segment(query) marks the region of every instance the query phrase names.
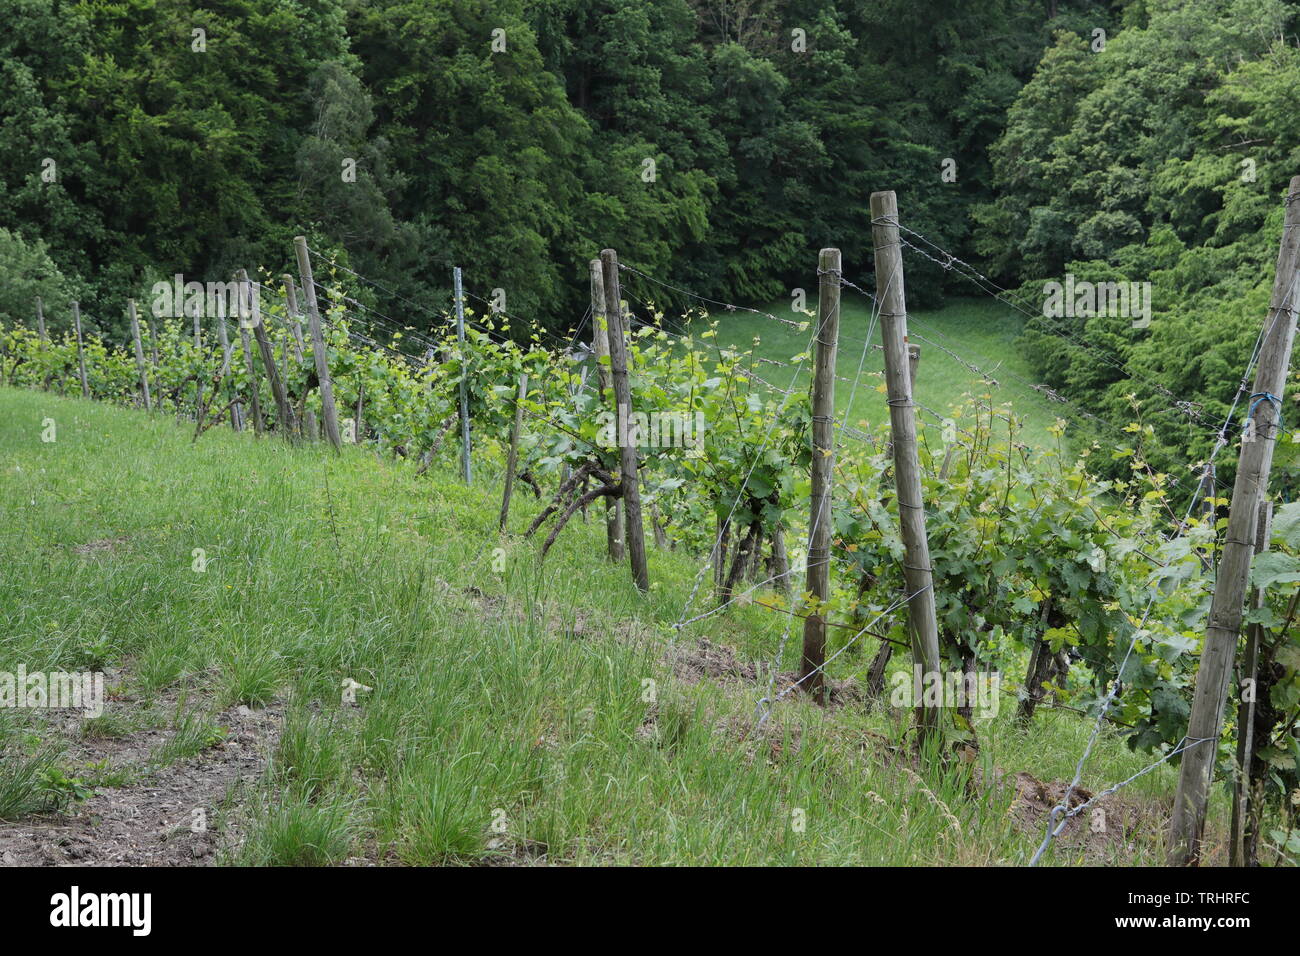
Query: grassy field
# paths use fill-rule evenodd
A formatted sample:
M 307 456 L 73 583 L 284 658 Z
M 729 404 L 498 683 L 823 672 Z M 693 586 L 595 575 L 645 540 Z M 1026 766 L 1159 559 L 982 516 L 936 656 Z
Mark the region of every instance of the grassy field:
M 909 713 L 851 702 L 824 710 L 796 698 L 779 704 L 763 736 L 754 734 L 755 707 L 767 684 L 752 665 L 772 659 L 787 618 L 751 604 L 674 633 L 699 564 L 685 553 L 652 550 L 650 596 L 638 597 L 625 570 L 603 560 L 603 525 L 574 522 L 540 567 L 534 542 L 519 536 L 537 505 L 517 492 L 512 535 L 498 536 L 499 466 L 489 449 L 476 463 L 476 485 L 467 489 L 445 468 L 417 479 L 413 466 L 353 447 L 340 454 L 214 429 L 196 443 L 171 418 L 0 388 L 0 671 L 106 669 L 110 675 L 108 710 L 98 720 L 62 721 L 31 711 L 0 711 L 0 855 L 49 840 L 50 795 L 71 797 L 55 820 L 76 822 L 161 787 L 211 814 L 215 861 L 240 863 L 1019 864 L 1041 840 L 1041 818 L 1082 751 L 1091 723 L 1065 711 L 1042 710 L 1028 732 L 1014 726 L 1012 699 L 977 725 L 981 747 L 971 760 L 927 776 L 902 748 Z M 1160 825 L 1174 779 L 1167 765 L 1103 804 L 1111 824 L 1099 834 L 1084 816 L 1048 861 L 1141 864 L 1161 860 Z M 1092 791 L 1127 776 L 1147 762 L 1106 733 L 1088 765 L 1083 784 Z M 185 791 L 214 761 L 229 760 L 244 725 L 258 719 L 258 753 L 207 790 Z M 848 682 L 864 671 L 871 650 L 838 658 L 831 676 Z M 953 309 L 935 320 L 985 336 L 978 312 Z M 174 847 L 189 841 L 188 812 L 168 805 L 158 819 L 180 818 Z M 937 391 L 944 381 L 940 360 L 927 354 L 921 380 Z M 349 704 L 339 689 L 349 680 L 364 686 Z M 57 426 L 57 441 L 40 440 L 47 417 Z M 797 630 L 781 667 L 795 667 Z
M 1025 318 L 1001 303 L 984 299 L 957 300 L 939 310 L 909 312 L 909 336 L 922 350 L 915 391 L 915 400 L 942 416 L 972 396 L 995 405 L 1010 404 L 1024 425 L 1020 440 L 1034 448 L 1055 445 L 1045 430 L 1061 412 L 1059 407 L 1028 386 L 1035 380 L 1016 343 Z M 877 346 L 881 344 L 880 324 L 876 323 L 869 344 L 866 335 L 872 327 L 870 301 L 846 288 L 842 303 L 837 372 L 844 380 L 836 383 L 837 408 L 850 424 L 886 422 L 888 414 L 884 396 L 876 390 L 883 381 L 883 356 Z M 720 343 L 746 349 L 758 338 L 757 355 L 785 363 L 807 345 L 811 334 L 758 315 L 739 311 L 714 313 L 721 320 Z M 765 364 L 754 371 L 771 383 L 785 389 L 793 378 L 792 371 Z M 772 316 L 802 320 L 807 317 L 794 313 L 786 300 L 767 306 Z M 922 428 L 940 428 L 937 416 L 922 408 L 917 417 Z M 996 384 L 989 383 L 950 352 L 988 373 Z M 815 308 L 815 292 L 809 307 Z

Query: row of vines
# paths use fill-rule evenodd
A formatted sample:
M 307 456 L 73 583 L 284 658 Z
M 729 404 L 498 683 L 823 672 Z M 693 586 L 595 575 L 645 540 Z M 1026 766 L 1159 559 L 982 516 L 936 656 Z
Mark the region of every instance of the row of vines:
M 919 432 L 925 499 L 943 651 L 952 670 L 1015 673 L 1022 720 L 1050 693 L 1055 704 L 1091 713 L 1116 677 L 1122 687 L 1109 721 L 1137 750 L 1167 750 L 1184 735 L 1226 501 L 1217 499 L 1183 520 L 1190 488 L 1150 468 L 1140 451 L 1145 428 L 1133 425 L 1130 447 L 1075 446 L 1063 420 L 1052 429 L 1056 447 L 1026 447 L 1013 409 L 995 404 L 990 382 L 974 381 L 965 402 Z M 807 376 L 776 386 L 760 377 L 754 352 L 718 346 L 719 322 L 697 313 L 683 318 L 688 334 L 670 336 L 652 321 L 629 333 L 628 364 L 636 412 L 705 423 L 697 447 L 642 448 L 641 490 L 662 543 L 706 561 L 713 555 L 712 593 L 683 610 L 683 619 L 726 603 L 742 586 L 756 581 L 773 607 L 806 614 L 798 546 L 806 534 L 811 446 Z M 591 351 L 543 347 L 540 331 L 473 311 L 461 345 L 453 326 L 376 327 L 348 308 L 348 290 L 338 283 L 328 290 L 324 328 L 338 414 L 353 418 L 356 441 L 415 464 L 456 452 L 455 412 L 462 379 L 468 383 L 475 455 L 492 455 L 509 440 L 520 373 L 529 375 L 518 472 L 544 501 L 568 484 L 609 480 L 619 469 L 618 447 L 611 435 L 612 394 L 601 394 Z M 899 599 L 904 581 L 886 425 L 840 429 L 833 520 L 833 583 L 828 619 L 860 627 Z M 1300 575 L 1300 504 L 1278 508 L 1271 551 L 1257 559 L 1253 579 L 1265 600 L 1246 620 L 1263 628 L 1256 726 L 1255 785 L 1277 803 L 1300 788 L 1300 626 L 1296 622 Z M 190 333 L 190 318 L 150 318 L 143 340 L 155 411 L 189 419 L 197 438 L 257 392 L 268 431 L 279 431 L 275 402 L 255 354 L 250 378 L 238 334 L 223 353 L 210 318 L 201 343 Z M 0 369 L 4 384 L 80 394 L 77 339 L 71 332 L 42 339 L 32 328 L 0 326 Z M 260 312 L 298 421 L 321 409 L 312 357 L 283 301 L 264 294 Z M 89 391 L 97 401 L 142 405 L 135 354 L 92 334 L 82 344 Z M 902 614 L 882 620 L 872 675 L 876 690 L 893 642 L 908 643 Z M 1090 461 L 1101 455 L 1128 464 L 1123 481 L 1093 478 Z M 1220 752 L 1221 771 L 1230 774 L 1233 756 L 1226 734 Z M 956 734 L 975 732 L 967 717 L 957 716 Z M 1140 631 L 1134 650 L 1119 671 L 1135 629 Z

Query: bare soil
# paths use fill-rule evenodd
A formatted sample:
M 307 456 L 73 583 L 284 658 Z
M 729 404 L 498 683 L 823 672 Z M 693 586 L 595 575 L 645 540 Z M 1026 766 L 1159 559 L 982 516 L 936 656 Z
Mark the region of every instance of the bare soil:
M 124 719 L 125 734 L 103 737 L 83 733 L 84 718 L 76 713 L 52 712 L 35 721 L 30 729 L 45 741 L 62 740 L 68 745 L 59 762 L 68 777 L 92 781 L 98 775 L 110 774 L 122 780 L 122 786 L 96 786 L 88 799 L 72 802 L 63 812 L 0 823 L 0 866 L 191 866 L 212 864 L 219 850 L 238 842 L 239 814 L 228 813 L 245 790 L 261 777 L 280 733 L 282 709 L 278 704 L 258 711 L 241 705 L 216 712 L 211 719 L 224 731 L 219 740 L 193 756 L 161 765 L 156 757 L 175 733 L 168 718 L 182 705 L 186 711 L 212 712 L 216 709 L 193 693 L 184 699 L 172 692 L 151 700 L 124 695 L 106 700 L 105 717 Z

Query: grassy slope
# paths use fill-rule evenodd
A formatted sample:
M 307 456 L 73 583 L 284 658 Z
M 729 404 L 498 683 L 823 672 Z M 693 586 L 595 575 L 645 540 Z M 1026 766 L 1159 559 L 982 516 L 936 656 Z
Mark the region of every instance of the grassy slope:
M 1020 439 L 1035 448 L 1055 444 L 1045 431 L 1061 410 L 1027 385 L 1034 379 L 1015 342 L 1025 320 L 1013 310 L 990 300 L 958 300 L 940 310 L 909 312 L 910 337 L 923 349 L 915 392 L 917 401 L 945 416 L 969 394 L 997 404 L 1010 403 L 1025 426 Z M 862 357 L 871 315 L 869 301 L 847 289 L 842 302 L 837 372 L 847 381 L 836 382 L 837 407 L 851 425 L 864 421 L 874 424 L 887 421 L 887 405 L 876 387 L 882 383 L 883 357 L 879 350 L 871 349 Z M 802 332 L 760 316 L 739 312 L 721 314 L 720 343 L 747 349 L 758 336 L 758 356 L 784 362 L 807 346 L 812 330 Z M 755 370 L 764 379 L 783 388 L 791 384 L 792 372 L 768 365 Z M 992 387 L 943 349 L 953 352 L 990 374 L 998 384 Z M 771 314 L 803 321 L 806 317 L 793 313 L 787 300 L 767 307 Z M 917 417 L 922 427 L 937 430 L 940 426 L 935 416 L 922 410 Z M 870 345 L 882 342 L 877 322 Z M 863 373 L 856 391 L 852 385 L 861 364 Z
M 779 705 L 762 743 L 746 736 L 761 689 L 749 682 L 676 680 L 664 656 L 698 565 L 684 554 L 651 551 L 652 595 L 639 599 L 625 570 L 600 560 L 604 528 L 574 523 L 540 569 L 530 540 L 496 537 L 497 465 L 484 453 L 471 489 L 443 470 L 416 480 L 412 468 L 355 448 L 338 455 L 214 429 L 197 444 L 169 418 L 0 388 L 0 669 L 77 669 L 121 662 L 131 690 L 146 696 L 185 683 L 214 709 L 238 700 L 290 699 L 284 736 L 263 793 L 250 800 L 251 834 L 233 858 L 250 862 L 331 861 L 358 854 L 411 863 L 470 861 L 547 846 L 551 862 L 910 864 L 1024 862 L 1040 835 L 1016 830 L 1008 815 L 1011 791 L 964 785 L 956 776 L 928 780 L 934 800 L 885 760 L 869 731 L 899 740 L 907 714 L 848 706 L 825 712 L 797 699 Z M 979 770 L 1030 771 L 1041 780 L 1069 779 L 1089 726 L 1071 714 L 1045 710 L 1027 735 L 1014 728 L 1006 699 L 998 718 L 980 723 Z M 683 645 L 702 637 L 735 646 L 742 661 L 771 658 L 786 618 L 749 605 L 686 630 Z M 1084 777 L 1093 788 L 1128 775 L 1146 762 L 1105 734 Z M 1123 864 L 1158 860 L 1158 833 L 1147 832 L 1113 858 Z M 1169 794 L 1169 767 L 1141 779 L 1128 794 Z M 347 677 L 373 688 L 355 708 L 340 704 L 339 683 Z M 869 653 L 842 655 L 832 670 L 839 678 L 864 671 Z M 17 746 L 17 722 L 0 710 L 0 743 Z M 526 526 L 535 503 L 517 495 L 516 531 Z M 42 418 L 57 422 L 57 442 L 40 442 Z M 657 681 L 657 705 L 642 701 L 645 679 Z M 206 572 L 191 570 L 196 547 L 206 550 Z M 490 827 L 498 809 L 509 823 L 504 837 Z M 806 813 L 806 833 L 790 826 L 796 807 Z M 795 664 L 796 630 L 783 667 Z

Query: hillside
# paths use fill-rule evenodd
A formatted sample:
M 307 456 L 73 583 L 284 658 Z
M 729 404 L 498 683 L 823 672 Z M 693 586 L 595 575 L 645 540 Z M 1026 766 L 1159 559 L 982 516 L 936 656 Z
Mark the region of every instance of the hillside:
M 1066 710 L 1040 709 L 1031 733 L 1016 728 L 1010 696 L 993 718 L 976 719 L 980 749 L 945 770 L 927 769 L 890 743 L 902 739 L 909 715 L 893 708 L 817 707 L 796 695 L 777 704 L 763 738 L 751 732 L 783 617 L 749 604 L 674 633 L 697 563 L 676 550 L 651 550 L 652 591 L 641 599 L 622 568 L 606 563 L 600 523 L 573 524 L 541 565 L 533 541 L 495 532 L 500 470 L 486 454 L 469 489 L 453 475 L 448 452 L 427 475 L 359 448 L 299 447 L 216 428 L 197 443 L 170 417 L 7 388 L 0 390 L 0 568 L 1 655 L 33 669 L 105 668 L 110 684 L 104 716 L 79 721 L 23 710 L 0 710 L 0 746 L 23 756 L 0 763 L 0 820 L 33 811 L 56 812 L 0 825 L 0 857 L 10 862 L 477 863 L 980 864 L 1025 862 L 1041 838 L 1041 822 L 1086 741 L 1092 722 Z M 1110 824 L 1096 833 L 1095 809 L 1067 829 L 1047 861 L 1136 865 L 1162 859 L 1160 826 L 1174 774 L 1167 764 L 1100 804 Z M 1089 766 L 1089 780 L 1118 782 L 1148 762 L 1105 731 Z M 838 701 L 855 701 L 869 654 L 845 653 L 829 666 Z M 538 505 L 520 492 L 510 527 L 518 533 Z M 205 809 L 210 830 L 190 832 L 196 809 Z M 358 682 L 355 705 L 342 701 L 345 681 Z M 56 441 L 40 441 L 47 418 L 57 425 Z M 792 641 L 781 671 L 797 664 Z
M 941 429 L 940 416 L 951 415 L 953 406 L 969 405 L 972 397 L 999 406 L 1009 404 L 1023 426 L 1018 439 L 1036 448 L 1049 447 L 1056 443 L 1046 430 L 1059 415 L 1072 416 L 1029 387 L 1036 381 L 1017 341 L 1025 322 L 1014 310 L 992 300 L 957 300 L 939 309 L 908 309 L 913 341 L 921 347 L 922 358 L 917 371 L 915 398 L 925 406 L 919 418 L 923 426 Z M 884 381 L 879 323 L 872 324 L 870 302 L 846 289 L 841 310 L 840 345 L 837 357 L 837 410 L 850 425 L 880 424 L 888 421 L 887 409 L 876 388 Z M 783 364 L 807 345 L 808 334 L 744 311 L 723 316 L 719 339 L 735 348 L 750 348 L 756 336 L 760 342 L 754 354 Z M 795 376 L 777 366 L 755 371 L 780 388 L 787 388 Z M 773 303 L 766 308 L 770 315 L 798 319 L 786 303 Z M 992 375 L 993 384 L 957 357 Z M 807 389 L 808 373 L 799 371 L 799 389 Z M 869 350 L 863 355 L 869 329 L 873 329 Z M 860 366 L 864 374 L 854 390 Z M 815 297 L 808 308 L 815 309 Z

